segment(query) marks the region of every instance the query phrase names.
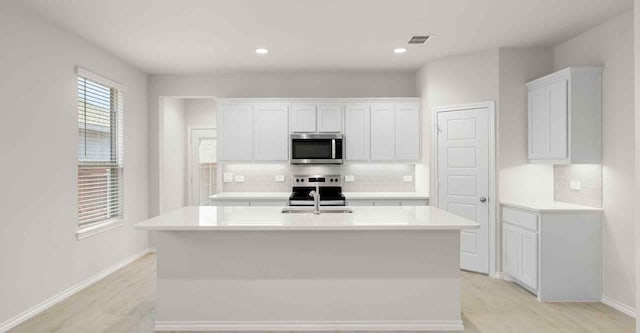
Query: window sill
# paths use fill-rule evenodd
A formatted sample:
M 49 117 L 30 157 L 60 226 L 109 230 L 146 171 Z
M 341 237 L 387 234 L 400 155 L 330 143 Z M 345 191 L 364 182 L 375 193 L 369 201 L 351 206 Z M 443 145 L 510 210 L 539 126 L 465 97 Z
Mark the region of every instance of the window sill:
M 77 231 L 76 235 L 78 240 L 84 239 L 118 227 L 124 225 L 124 220 L 121 218 L 116 218 L 107 220 L 98 224 L 93 225 L 84 227 L 82 227 Z

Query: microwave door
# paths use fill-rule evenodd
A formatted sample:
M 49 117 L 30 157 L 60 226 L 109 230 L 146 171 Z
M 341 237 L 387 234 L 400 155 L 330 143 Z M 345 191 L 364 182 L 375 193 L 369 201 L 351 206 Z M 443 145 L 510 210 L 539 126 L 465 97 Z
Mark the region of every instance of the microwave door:
M 292 139 L 292 154 L 291 163 L 296 164 L 325 164 L 329 163 L 333 164 L 336 163 L 333 156 L 335 156 L 335 144 L 334 140 L 320 139 Z

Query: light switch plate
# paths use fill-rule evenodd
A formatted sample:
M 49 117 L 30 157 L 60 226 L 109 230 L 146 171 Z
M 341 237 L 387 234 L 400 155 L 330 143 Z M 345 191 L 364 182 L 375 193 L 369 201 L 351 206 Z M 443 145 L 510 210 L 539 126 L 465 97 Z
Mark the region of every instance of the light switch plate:
M 347 182 L 353 182 L 355 181 L 355 177 L 352 175 L 345 175 L 344 177 L 344 181 Z
M 276 175 L 275 178 L 275 182 L 285 182 L 285 176 L 283 175 Z
M 245 179 L 243 175 L 236 175 L 234 178 L 235 182 L 241 183 L 245 181 Z
M 406 182 L 412 182 L 413 180 L 413 176 L 409 175 L 405 175 L 404 177 L 403 175 L 403 181 Z
M 570 189 L 573 190 L 581 190 L 581 181 L 570 180 Z
M 228 183 L 233 182 L 233 174 L 228 172 L 227 172 L 223 174 L 223 182 Z

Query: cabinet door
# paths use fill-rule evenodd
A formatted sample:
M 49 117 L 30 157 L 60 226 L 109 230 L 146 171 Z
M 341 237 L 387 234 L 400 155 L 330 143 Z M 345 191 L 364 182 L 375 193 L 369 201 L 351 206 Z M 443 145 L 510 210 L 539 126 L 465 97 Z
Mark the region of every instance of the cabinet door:
M 528 159 L 541 159 L 546 158 L 547 152 L 547 147 L 549 108 L 547 89 L 544 87 L 529 91 L 528 98 Z
M 520 262 L 520 266 L 519 279 L 533 290 L 537 289 L 538 275 L 538 242 L 537 233 L 523 229 L 519 230 Z
M 519 237 L 519 233 L 517 228 L 505 223 L 502 224 L 503 230 L 502 234 L 503 250 L 503 271 L 508 274 L 514 278 L 519 278 L 519 270 L 520 272 L 519 263 L 520 254 Z
M 258 104 L 255 108 L 254 123 L 255 121 L 254 160 L 261 161 L 288 161 L 288 106 L 283 104 Z
M 369 104 L 345 104 L 345 129 L 344 134 L 345 156 L 345 160 L 350 161 L 368 161 L 370 157 L 370 108 Z
M 547 154 L 547 158 L 558 159 L 564 159 L 568 157 L 568 93 L 567 89 L 568 83 L 566 79 L 552 84 L 547 87 L 549 118 L 548 123 Z
M 416 103 L 412 104 L 397 104 L 395 110 L 395 158 L 399 161 L 416 161 L 420 160 L 420 153 L 421 141 L 420 130 L 421 126 L 420 109 L 420 105 Z
M 291 112 L 291 132 L 316 132 L 316 108 L 315 104 L 293 104 Z
M 391 103 L 377 103 L 371 105 L 371 160 L 376 161 L 392 161 L 395 157 L 395 106 Z
M 229 104 L 221 106 L 222 126 L 221 130 L 222 136 L 222 161 L 248 161 L 252 160 L 253 138 L 253 106 L 250 104 Z
M 340 104 L 321 104 L 316 106 L 317 112 L 317 132 L 342 132 L 342 109 Z

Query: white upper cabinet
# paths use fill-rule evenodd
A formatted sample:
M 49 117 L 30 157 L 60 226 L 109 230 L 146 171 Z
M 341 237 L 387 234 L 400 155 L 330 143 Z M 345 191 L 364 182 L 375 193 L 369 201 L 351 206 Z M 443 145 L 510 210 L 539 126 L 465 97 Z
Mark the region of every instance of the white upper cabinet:
M 335 132 L 342 132 L 342 105 L 338 103 L 329 103 L 325 104 L 294 104 L 292 108 L 291 117 L 291 132 L 296 133 Z
M 344 132 L 345 138 L 345 160 L 350 161 L 368 161 L 370 158 L 370 105 L 362 103 L 345 104 L 345 128 Z
M 395 158 L 395 136 L 396 132 L 395 119 L 395 104 L 391 103 L 373 103 L 371 107 L 371 161 L 393 161 Z
M 562 164 L 592 164 L 601 162 L 601 68 L 568 68 L 528 83 L 528 157 L 530 162 L 539 163 Z
M 255 161 L 284 161 L 288 160 L 288 105 L 284 104 L 256 104 L 254 112 L 254 141 L 253 156 Z
M 317 105 L 317 117 L 316 128 L 318 132 L 342 132 L 342 105 L 335 103 L 333 104 L 321 104 Z
M 316 132 L 316 108 L 315 104 L 293 104 L 291 112 L 291 132 Z
M 395 111 L 395 158 L 399 161 L 416 161 L 420 160 L 421 152 L 421 137 L 420 132 L 421 126 L 420 107 L 420 103 L 405 103 L 403 104 L 396 104 Z
M 251 161 L 253 153 L 253 115 L 253 105 L 249 103 L 244 103 L 240 104 L 227 104 L 223 105 L 219 108 L 220 112 L 221 136 L 222 140 L 221 144 L 222 152 L 221 160 L 226 161 Z
M 284 162 L 290 159 L 290 133 L 344 133 L 343 160 L 350 162 L 398 162 L 409 163 L 421 161 L 421 107 L 418 98 L 394 99 L 317 99 L 244 99 L 219 99 L 218 117 L 219 131 L 218 145 L 219 153 L 218 159 L 222 162 Z

